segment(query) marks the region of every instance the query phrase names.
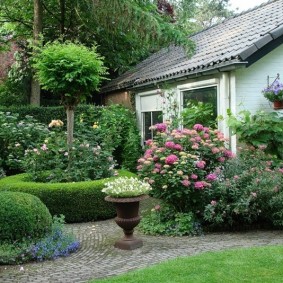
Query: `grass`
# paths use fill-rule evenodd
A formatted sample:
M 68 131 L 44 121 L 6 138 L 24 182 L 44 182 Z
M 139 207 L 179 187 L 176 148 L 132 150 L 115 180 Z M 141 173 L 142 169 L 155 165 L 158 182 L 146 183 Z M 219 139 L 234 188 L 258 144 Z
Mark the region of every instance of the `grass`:
M 283 282 L 283 246 L 267 246 L 269 247 L 245 248 L 216 252 L 209 252 L 194 256 L 174 259 L 148 268 L 139 270 L 122 275 L 106 279 L 89 281 L 91 282 L 100 283 L 154 283 L 158 282 L 167 283 L 191 283 L 219 283 L 223 282 L 236 283 L 242 282 L 255 283 L 275 283 Z

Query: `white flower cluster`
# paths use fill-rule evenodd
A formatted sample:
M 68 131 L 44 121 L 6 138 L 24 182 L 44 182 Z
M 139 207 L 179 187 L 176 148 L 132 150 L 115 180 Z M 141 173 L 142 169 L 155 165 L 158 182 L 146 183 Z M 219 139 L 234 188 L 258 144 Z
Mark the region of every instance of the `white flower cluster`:
M 147 194 L 152 189 L 150 185 L 150 184 L 144 182 L 136 178 L 132 177 L 119 177 L 112 181 L 105 183 L 105 188 L 101 190 L 103 192 L 110 196 L 115 197 L 132 197 L 139 196 L 145 194 Z

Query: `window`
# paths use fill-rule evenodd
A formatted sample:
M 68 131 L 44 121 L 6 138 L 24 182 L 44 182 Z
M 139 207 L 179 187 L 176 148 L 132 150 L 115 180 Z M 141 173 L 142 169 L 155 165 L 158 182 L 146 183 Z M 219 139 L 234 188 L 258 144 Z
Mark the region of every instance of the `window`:
M 162 115 L 162 111 L 150 111 L 148 112 L 144 112 L 142 113 L 143 125 L 143 140 L 145 141 L 153 138 L 153 131 L 149 129 L 152 125 L 159 123 L 162 123 L 163 120 Z
M 217 113 L 217 86 L 213 86 L 209 87 L 205 87 L 192 89 L 190 90 L 186 90 L 182 92 L 183 96 L 183 119 L 187 119 L 184 122 L 184 126 L 190 126 L 193 124 L 198 123 L 209 126 L 216 123 Z

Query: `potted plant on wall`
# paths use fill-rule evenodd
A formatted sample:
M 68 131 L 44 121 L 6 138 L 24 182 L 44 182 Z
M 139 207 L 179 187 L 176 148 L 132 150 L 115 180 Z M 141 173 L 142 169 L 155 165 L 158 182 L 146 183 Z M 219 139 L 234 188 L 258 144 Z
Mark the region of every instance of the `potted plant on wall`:
M 116 208 L 117 216 L 114 221 L 123 229 L 124 233 L 124 237 L 116 242 L 114 246 L 117 248 L 125 250 L 132 250 L 138 248 L 142 246 L 142 240 L 138 239 L 133 236 L 134 229 L 139 223 L 141 218 L 139 215 L 139 205 L 140 201 L 146 199 L 148 196 L 148 192 L 152 189 L 150 185 L 136 178 L 120 177 L 112 181 L 106 183 L 105 188 L 101 191 L 107 194 L 105 200 L 109 202 L 113 202 Z
M 262 91 L 265 98 L 274 104 L 274 109 L 283 109 L 283 84 L 278 80 L 280 79 L 276 79 L 273 83 Z

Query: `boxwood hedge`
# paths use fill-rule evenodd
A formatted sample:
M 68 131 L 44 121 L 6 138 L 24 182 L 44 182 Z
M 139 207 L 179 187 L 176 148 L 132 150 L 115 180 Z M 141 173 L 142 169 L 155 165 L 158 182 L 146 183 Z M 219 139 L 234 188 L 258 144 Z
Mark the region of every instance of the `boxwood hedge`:
M 63 214 L 67 223 L 82 222 L 107 219 L 115 216 L 115 211 L 114 207 L 111 203 L 104 201 L 105 194 L 101 192 L 105 182 L 115 177 L 100 180 L 71 183 L 38 183 L 32 181 L 27 173 L 6 177 L 0 180 L 0 191 L 13 191 L 29 193 L 38 197 L 47 207 L 52 215 L 58 215 Z M 119 176 L 137 176 L 134 174 L 125 170 L 119 170 Z

